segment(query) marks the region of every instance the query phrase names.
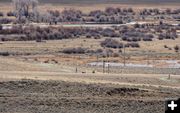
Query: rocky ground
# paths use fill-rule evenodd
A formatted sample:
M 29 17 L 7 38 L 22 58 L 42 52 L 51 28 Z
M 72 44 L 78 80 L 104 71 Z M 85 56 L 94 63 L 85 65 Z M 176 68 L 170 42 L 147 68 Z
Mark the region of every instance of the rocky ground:
M 167 97 L 176 97 L 180 96 L 180 90 L 167 88 L 155 88 L 149 87 L 139 88 L 131 86 L 127 86 L 107 84 L 89 84 L 68 82 L 58 81 L 43 81 L 23 80 L 18 81 L 12 81 L 0 82 L 0 113 L 60 113 L 133 113 L 143 113 L 147 112 L 150 113 L 163 113 L 165 108 L 164 107 L 164 99 Z

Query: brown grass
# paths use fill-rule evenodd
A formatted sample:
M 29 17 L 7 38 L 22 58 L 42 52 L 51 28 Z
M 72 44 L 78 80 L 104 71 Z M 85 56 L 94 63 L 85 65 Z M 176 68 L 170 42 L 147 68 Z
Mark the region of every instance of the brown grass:
M 86 4 L 40 4 L 39 9 L 43 11 L 50 10 L 48 9 L 53 10 L 57 10 L 61 11 L 65 9 L 65 8 L 70 9 L 70 8 L 80 10 L 86 13 L 96 9 L 97 10 L 103 10 L 107 7 L 117 7 L 126 8 L 131 7 L 135 9 L 135 10 L 139 10 L 145 8 L 159 8 L 163 9 L 170 8 L 179 8 L 180 3 L 176 3 L 178 4 L 162 4 L 164 5 L 160 4 L 90 4 L 92 5 Z M 13 5 L 10 3 L 0 3 L 0 11 L 7 12 L 13 10 Z

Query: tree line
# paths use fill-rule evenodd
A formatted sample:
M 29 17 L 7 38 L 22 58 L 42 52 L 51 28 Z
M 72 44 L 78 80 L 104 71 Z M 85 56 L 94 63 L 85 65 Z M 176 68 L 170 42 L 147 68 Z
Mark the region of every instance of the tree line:
M 17 23 L 36 22 L 43 22 L 51 24 L 56 24 L 59 22 L 79 22 L 83 23 L 87 22 L 96 23 L 108 23 L 121 24 L 133 21 L 137 19 L 137 18 L 141 19 L 145 19 L 151 17 L 153 17 L 160 20 L 161 19 L 169 18 L 170 15 L 173 19 L 180 19 L 180 9 L 171 9 L 161 10 L 156 8 L 148 9 L 143 9 L 138 12 L 131 8 L 120 8 L 108 7 L 104 10 L 95 10 L 91 11 L 88 13 L 83 13 L 82 11 L 73 9 L 66 9 L 60 12 L 61 11 L 55 10 L 47 10 L 46 12 L 42 12 L 42 11 L 38 9 L 38 0 L 13 0 L 13 4 L 14 10 L 7 13 L 7 16 L 14 16 L 17 18 L 14 21 L 7 18 L 6 19 L 2 19 L 0 18 L 0 23 L 4 23 L 13 22 Z M 5 16 L 4 15 L 3 12 L 0 12 L 0 17 Z

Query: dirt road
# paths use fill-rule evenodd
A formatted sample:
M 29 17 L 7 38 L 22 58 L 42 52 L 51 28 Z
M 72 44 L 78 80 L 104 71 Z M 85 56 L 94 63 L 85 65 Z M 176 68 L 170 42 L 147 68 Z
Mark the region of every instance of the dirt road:
M 178 75 L 171 75 L 171 79 L 169 81 L 168 76 L 168 75 L 151 75 L 145 74 L 122 74 L 91 74 L 73 73 L 69 73 L 51 72 L 41 72 L 35 71 L 37 72 L 29 71 L 0 71 L 1 75 L 0 76 L 1 81 L 14 80 L 30 79 L 35 80 L 55 80 L 71 82 L 87 83 L 94 83 L 113 84 L 120 85 L 137 86 L 141 86 L 162 87 L 168 87 L 180 89 L 180 76 Z

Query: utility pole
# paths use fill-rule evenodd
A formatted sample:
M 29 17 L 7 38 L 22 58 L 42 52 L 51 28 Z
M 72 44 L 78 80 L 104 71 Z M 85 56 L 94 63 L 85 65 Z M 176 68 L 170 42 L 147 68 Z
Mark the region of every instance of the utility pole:
M 124 68 L 126 65 L 126 53 L 125 48 L 125 44 L 123 44 L 124 54 Z
M 103 59 L 103 73 L 105 73 L 105 61 Z
M 108 70 L 107 70 L 109 74 L 109 53 L 110 55 L 109 51 L 107 51 L 106 60 L 107 64 L 108 68 L 107 66 Z
M 95 71 L 98 65 L 99 61 L 99 56 L 97 54 L 96 59 L 96 63 L 93 69 L 95 69 L 92 71 L 96 72 Z
M 76 67 L 75 71 L 77 74 L 78 70 L 78 62 L 76 58 L 76 56 L 74 56 L 74 59 L 76 59 Z
M 108 73 L 110 73 L 110 64 L 108 62 Z
M 147 65 L 149 65 L 149 53 L 147 53 Z
M 156 65 L 155 67 L 156 63 L 156 53 L 153 53 L 153 63 L 154 67 L 153 65 L 154 74 L 156 74 Z
M 76 74 L 78 71 L 76 66 L 76 68 Z
M 110 62 L 109 57 L 113 56 L 110 54 L 112 53 L 108 54 L 108 75 L 110 72 Z

